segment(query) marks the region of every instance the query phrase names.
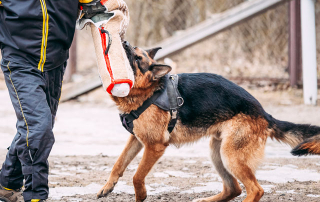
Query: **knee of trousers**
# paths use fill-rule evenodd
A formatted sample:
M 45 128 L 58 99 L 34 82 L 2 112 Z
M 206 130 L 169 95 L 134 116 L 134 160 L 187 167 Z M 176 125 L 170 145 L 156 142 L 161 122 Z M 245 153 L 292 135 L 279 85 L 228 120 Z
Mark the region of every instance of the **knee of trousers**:
M 28 116 L 27 118 L 28 122 L 28 126 L 25 125 L 27 124 L 23 124 L 23 126 L 16 128 L 18 129 L 18 133 L 21 135 L 17 144 L 20 145 L 26 144 L 28 147 L 33 148 L 37 148 L 41 145 L 40 144 L 45 146 L 49 144 L 53 144 L 54 142 L 54 137 L 52 129 L 52 118 L 51 113 L 47 113 L 49 114 L 45 114 L 45 116 L 41 115 L 42 116 L 32 117 Z
M 51 113 L 50 118 L 44 119 L 41 121 L 35 122 L 31 122 L 27 130 L 27 131 L 22 129 L 17 131 L 21 134 L 19 139 L 16 143 L 16 148 L 19 155 L 19 160 L 21 157 L 26 159 L 25 163 L 29 160 L 39 160 L 44 163 L 48 157 L 55 140 L 52 129 Z M 33 158 L 35 159 L 28 159 Z

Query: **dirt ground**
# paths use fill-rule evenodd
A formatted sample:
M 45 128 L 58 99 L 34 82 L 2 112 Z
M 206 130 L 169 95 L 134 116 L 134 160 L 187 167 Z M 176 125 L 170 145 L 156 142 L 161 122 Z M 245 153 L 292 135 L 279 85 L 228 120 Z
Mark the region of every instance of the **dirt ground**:
M 109 174 L 129 135 L 122 127 L 118 117 L 117 110 L 103 90 L 99 89 L 90 94 L 60 105 L 54 130 L 56 141 L 49 160 L 50 164 L 50 174 L 49 178 L 50 194 L 49 201 L 97 201 L 120 202 L 134 201 L 134 192 L 132 179 L 141 157 L 142 151 L 130 165 L 111 194 L 107 198 L 96 199 L 96 194 L 106 181 Z M 148 194 L 147 202 L 160 201 L 187 202 L 197 198 L 211 196 L 220 192 L 222 188 L 222 183 L 217 173 L 213 167 L 209 159 L 208 139 L 204 139 L 195 144 L 184 146 L 180 149 L 170 146 L 164 155 L 150 173 L 146 179 Z M 261 201 L 268 201 L 273 202 L 282 201 L 313 202 L 320 201 L 320 157 L 306 157 L 298 158 L 290 155 L 290 147 L 270 140 L 267 144 L 265 159 L 255 175 L 264 189 L 265 194 Z M 301 90 L 292 89 L 274 92 L 267 89 L 252 89 L 248 89 L 262 104 L 266 111 L 278 119 L 302 123 L 309 123 L 320 125 L 320 106 L 308 106 L 302 105 Z M 0 141 L 0 162 L 5 159 L 6 151 L 15 133 L 15 115 L 7 92 L 4 86 L 4 82 L 0 79 Z M 232 201 L 241 201 L 247 196 L 244 190 L 242 195 Z

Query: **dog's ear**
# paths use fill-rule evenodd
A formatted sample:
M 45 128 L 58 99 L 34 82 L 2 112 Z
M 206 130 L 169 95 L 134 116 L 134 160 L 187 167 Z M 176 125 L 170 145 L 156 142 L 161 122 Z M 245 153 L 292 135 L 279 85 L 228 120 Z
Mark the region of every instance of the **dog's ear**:
M 153 79 L 156 80 L 164 76 L 169 73 L 172 69 L 170 66 L 161 64 L 154 64 L 156 65 L 152 65 L 152 68 L 151 66 L 150 70 L 153 74 Z
M 147 50 L 146 51 L 148 54 L 150 58 L 154 59 L 155 56 L 157 52 L 161 49 L 163 48 L 160 47 L 156 47 L 158 48 L 155 48 Z

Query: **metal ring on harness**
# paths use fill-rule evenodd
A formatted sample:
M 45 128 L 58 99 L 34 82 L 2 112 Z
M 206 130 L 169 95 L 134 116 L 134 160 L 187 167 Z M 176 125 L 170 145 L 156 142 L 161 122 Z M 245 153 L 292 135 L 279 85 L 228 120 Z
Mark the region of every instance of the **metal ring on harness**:
M 108 36 L 108 45 L 105 51 L 105 55 L 107 55 L 109 51 L 110 47 L 112 43 L 112 35 L 106 30 L 102 28 L 101 29 L 101 33 L 106 33 Z
M 178 103 L 177 101 L 178 107 L 181 107 L 184 103 L 184 99 L 181 97 L 177 97 L 177 99 Z M 179 103 L 179 101 L 180 101 L 180 102 Z

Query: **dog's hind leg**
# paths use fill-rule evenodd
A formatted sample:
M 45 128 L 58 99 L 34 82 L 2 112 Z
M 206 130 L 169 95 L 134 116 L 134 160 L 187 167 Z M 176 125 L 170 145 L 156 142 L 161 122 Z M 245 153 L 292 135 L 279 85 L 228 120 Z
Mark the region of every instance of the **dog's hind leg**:
M 118 181 L 119 178 L 122 177 L 123 173 L 129 164 L 141 150 L 143 146 L 135 136 L 131 135 L 124 149 L 114 165 L 110 175 L 107 182 L 102 189 L 98 192 L 97 196 L 98 198 L 103 197 L 107 195 L 111 192 Z
M 234 149 L 228 145 L 222 145 L 223 160 L 224 164 L 230 173 L 244 184 L 245 188 L 247 192 L 247 196 L 243 202 L 258 202 L 263 195 L 264 191 L 257 181 L 254 174 L 255 170 L 254 160 L 255 161 L 260 158 L 258 154 L 262 151 L 253 151 L 257 154 Z
M 216 170 L 222 179 L 223 181 L 223 191 L 220 193 L 214 196 L 206 198 L 196 199 L 192 202 L 219 202 L 232 200 L 234 198 L 240 195 L 242 191 L 239 184 L 235 178 L 227 171 L 223 164 L 221 157 L 220 151 L 221 145 L 221 141 L 216 139 L 213 136 L 210 143 L 211 153 L 211 158 Z
M 256 169 L 263 158 L 265 146 L 268 135 L 268 123 L 262 118 L 256 118 L 248 117 L 244 115 L 240 115 L 229 122 L 228 127 L 222 132 L 225 133 L 221 135 L 222 139 L 221 147 L 220 151 L 224 167 L 236 178 L 241 181 L 244 185 L 247 193 L 247 196 L 243 202 L 258 202 L 264 194 L 264 190 L 259 184 L 254 174 Z
M 135 187 L 136 202 L 141 202 L 145 200 L 147 196 L 147 194 L 145 184 L 145 178 L 150 171 L 154 165 L 164 153 L 166 148 L 169 145 L 159 144 L 156 144 L 152 145 L 145 145 L 145 150 L 142 158 L 135 175 L 134 175 L 133 179 L 134 189 Z

